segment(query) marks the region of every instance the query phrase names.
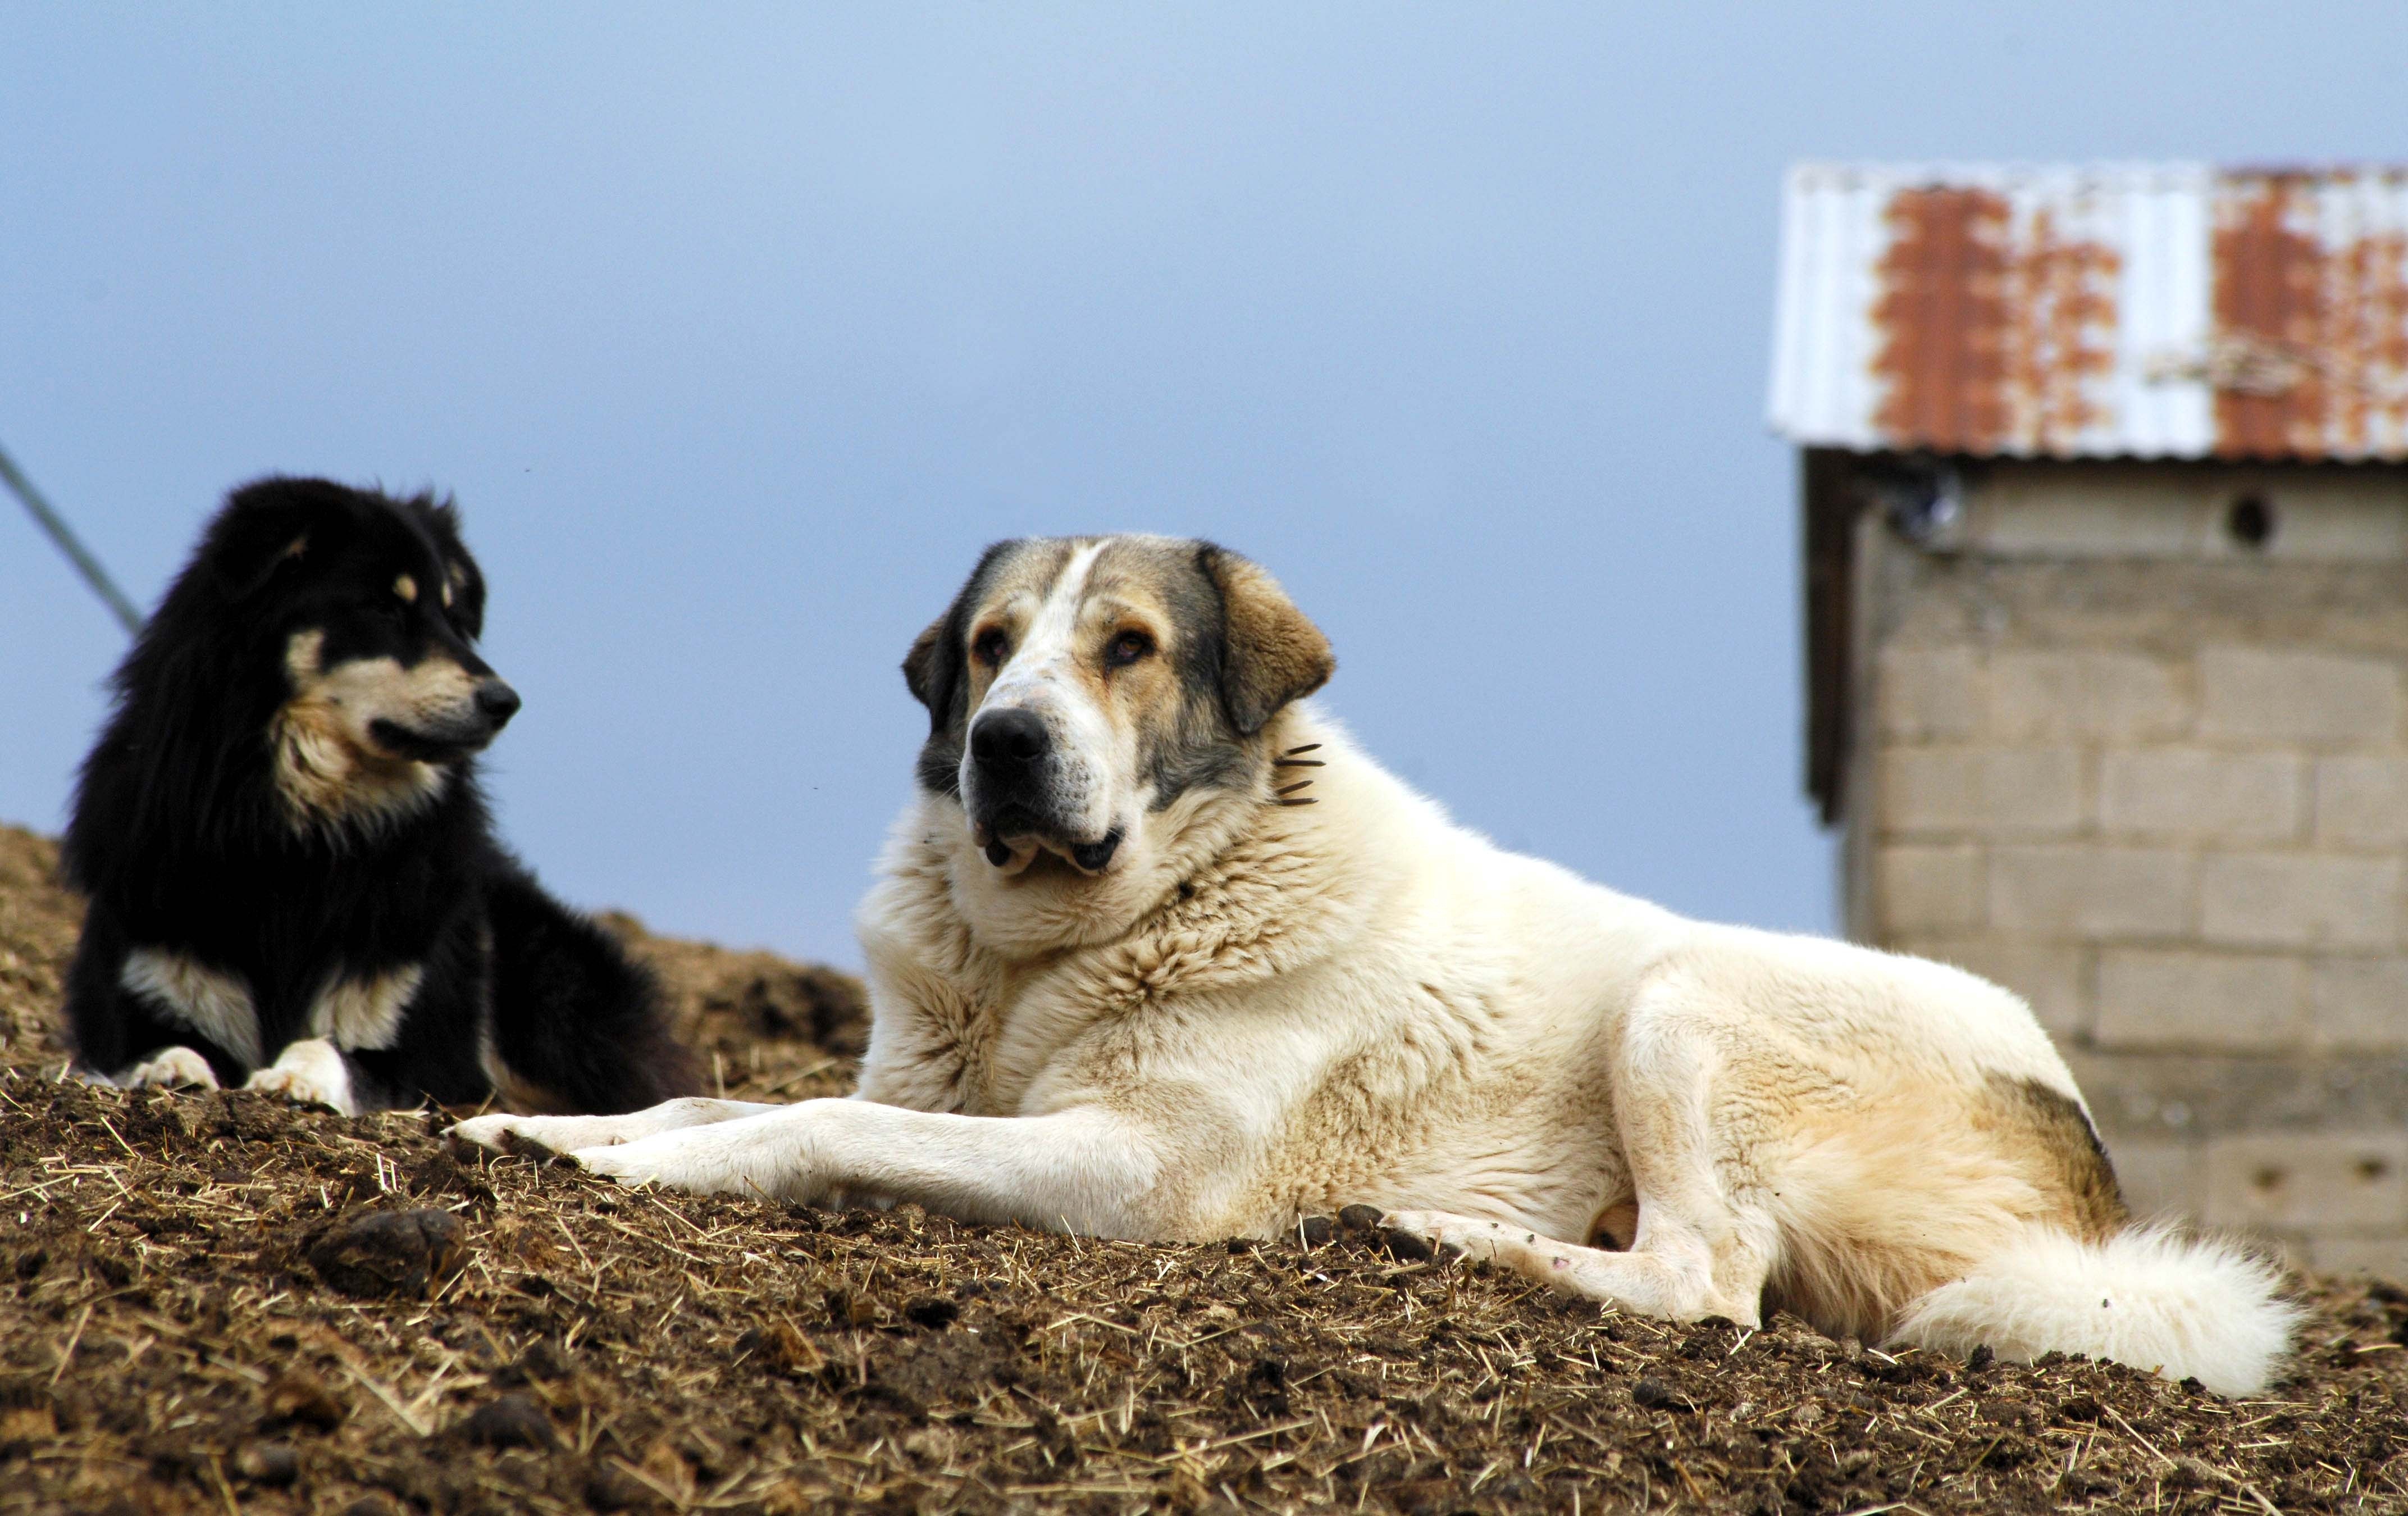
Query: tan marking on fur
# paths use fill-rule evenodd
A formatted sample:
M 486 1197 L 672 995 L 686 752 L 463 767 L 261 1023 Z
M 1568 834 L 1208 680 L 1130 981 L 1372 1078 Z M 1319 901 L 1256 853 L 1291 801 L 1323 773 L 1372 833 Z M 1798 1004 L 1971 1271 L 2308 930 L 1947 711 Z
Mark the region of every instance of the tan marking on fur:
M 1326 636 L 1298 609 L 1268 573 L 1248 560 L 1224 553 L 1213 563 L 1225 603 L 1228 651 L 1226 676 L 1230 707 L 1241 729 L 1253 730 L 1276 710 L 1320 688 L 1335 671 L 1335 658 Z
M 2028 1168 L 2036 1185 L 2057 1200 L 2045 1220 L 2073 1236 L 2095 1241 L 2114 1235 L 2129 1224 L 2130 1216 L 2109 1160 L 2083 1109 L 2073 1099 L 2029 1079 L 2016 1080 L 1993 1074 L 1972 1104 L 1971 1122 Z
M 207 966 L 187 956 L 154 947 L 137 947 L 127 954 L 120 969 L 120 983 L 172 1018 L 204 1035 L 246 1068 L 257 1067 L 263 1057 L 257 1017 L 249 987 L 237 975 Z
M 1590 1245 L 1610 1251 L 1627 1251 L 1635 1238 L 1638 1225 L 1638 1206 L 1635 1200 L 1624 1199 L 1601 1209 L 1587 1229 Z
M 448 564 L 446 576 L 442 587 L 442 600 L 447 609 L 452 606 L 456 593 L 465 592 L 467 583 L 466 570 L 463 565 L 455 561 Z
M 347 1050 L 390 1048 L 399 1034 L 404 1015 L 423 982 L 423 971 L 421 965 L 409 964 L 367 978 L 341 977 L 322 989 L 311 1006 L 308 1022 L 310 1033 Z
M 288 642 L 286 665 L 293 693 L 272 720 L 276 783 L 296 826 L 374 825 L 407 815 L 438 797 L 448 781 L 448 770 L 385 752 L 368 736 L 371 724 L 379 718 L 402 721 L 473 700 L 476 682 L 457 664 L 431 657 L 408 670 L 391 658 L 349 660 L 329 671 L 322 667 L 323 632 L 314 629 L 298 632 Z
M 419 594 L 419 587 L 414 577 L 407 573 L 398 575 L 394 583 L 394 591 L 401 599 L 408 603 L 415 603 Z
M 2095 1241 L 2119 1232 L 2128 1218 L 2102 1154 L 2095 1154 L 2075 1104 L 1994 1076 L 1971 1090 L 1901 1084 L 1868 1087 L 1861 1098 L 1800 1111 L 1800 1144 L 1779 1168 L 1783 1212 L 1799 1220 L 1786 1229 L 1789 1244 L 1770 1282 L 1769 1296 L 1833 1336 L 1884 1341 L 1906 1307 L 1931 1290 L 1959 1278 L 2033 1224 Z

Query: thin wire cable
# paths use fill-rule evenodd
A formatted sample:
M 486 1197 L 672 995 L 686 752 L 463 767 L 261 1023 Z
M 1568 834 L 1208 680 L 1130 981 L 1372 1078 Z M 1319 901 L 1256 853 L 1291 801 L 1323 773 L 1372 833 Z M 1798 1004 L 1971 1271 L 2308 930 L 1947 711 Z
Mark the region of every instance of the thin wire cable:
M 37 523 L 70 561 L 93 591 L 109 607 L 130 635 L 139 635 L 144 619 L 102 566 L 5 451 L 0 447 L 0 481 L 5 481 Z

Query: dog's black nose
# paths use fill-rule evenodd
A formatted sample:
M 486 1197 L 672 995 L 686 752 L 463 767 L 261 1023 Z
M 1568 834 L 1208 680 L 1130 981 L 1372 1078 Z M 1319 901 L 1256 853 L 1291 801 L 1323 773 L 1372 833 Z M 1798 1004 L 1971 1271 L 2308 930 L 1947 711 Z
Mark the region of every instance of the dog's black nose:
M 981 768 L 996 772 L 1025 772 L 1043 758 L 1050 747 L 1050 738 L 1044 721 L 1033 712 L 1014 708 L 993 711 L 980 716 L 971 729 L 970 743 L 974 759 Z
M 474 699 L 480 712 L 497 730 L 522 707 L 522 699 L 514 689 L 504 681 L 496 678 L 484 680 L 476 688 Z

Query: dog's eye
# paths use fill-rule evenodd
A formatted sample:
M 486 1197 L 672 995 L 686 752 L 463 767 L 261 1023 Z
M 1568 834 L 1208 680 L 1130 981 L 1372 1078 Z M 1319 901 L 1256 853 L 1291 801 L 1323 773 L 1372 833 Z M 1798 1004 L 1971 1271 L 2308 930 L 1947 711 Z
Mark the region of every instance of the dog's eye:
M 1125 667 L 1138 661 L 1154 650 L 1154 642 L 1151 637 L 1140 631 L 1130 630 L 1120 633 L 1108 646 L 1105 660 L 1108 667 Z
M 972 644 L 972 656 L 982 663 L 991 668 L 1000 665 L 1008 650 L 1008 640 L 1001 628 L 989 628 L 977 636 Z

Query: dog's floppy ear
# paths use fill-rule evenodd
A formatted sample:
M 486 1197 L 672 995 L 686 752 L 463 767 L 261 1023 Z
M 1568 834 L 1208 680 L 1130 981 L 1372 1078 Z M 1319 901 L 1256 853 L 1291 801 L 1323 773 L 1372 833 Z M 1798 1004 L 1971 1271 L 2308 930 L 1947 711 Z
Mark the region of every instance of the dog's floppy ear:
M 902 665 L 908 689 L 929 711 L 932 735 L 942 733 L 953 721 L 965 686 L 967 624 L 994 565 L 1017 544 L 1008 540 L 989 545 L 946 611 L 915 639 Z
M 233 494 L 212 527 L 203 553 L 214 581 L 228 597 L 239 600 L 259 592 L 285 568 L 314 551 L 325 551 L 334 537 L 347 530 L 357 514 L 350 491 L 328 481 L 273 477 L 243 486 Z
M 930 713 L 933 729 L 940 729 L 947 722 L 962 672 L 963 655 L 956 630 L 958 601 L 916 637 L 902 665 L 908 689 Z
M 1228 716 L 1240 734 L 1253 736 L 1284 705 L 1321 687 L 1335 671 L 1335 659 L 1326 638 L 1291 601 L 1276 581 L 1257 564 L 1207 542 L 1198 548 L 1197 564 L 1222 598 L 1224 630 L 1220 693 Z

